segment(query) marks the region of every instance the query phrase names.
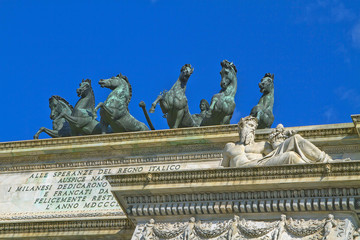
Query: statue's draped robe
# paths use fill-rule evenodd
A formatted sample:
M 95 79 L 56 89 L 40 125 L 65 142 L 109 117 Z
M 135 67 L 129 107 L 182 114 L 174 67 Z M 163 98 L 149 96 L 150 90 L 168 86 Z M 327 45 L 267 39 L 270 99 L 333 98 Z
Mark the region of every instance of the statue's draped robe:
M 320 162 L 326 162 L 331 161 L 331 158 L 324 152 L 319 149 L 313 144 L 309 141 L 300 136 L 297 134 L 290 137 L 280 144 L 270 153 L 261 159 L 256 160 L 252 160 L 239 167 L 264 166 L 290 164 L 300 164 Z

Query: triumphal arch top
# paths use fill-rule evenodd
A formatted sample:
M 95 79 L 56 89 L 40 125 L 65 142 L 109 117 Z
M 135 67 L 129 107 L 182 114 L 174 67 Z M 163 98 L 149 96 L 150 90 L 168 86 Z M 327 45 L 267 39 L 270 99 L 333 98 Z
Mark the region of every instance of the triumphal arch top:
M 35 140 L 0 143 L 0 239 L 122 239 L 145 240 L 165 239 L 180 240 L 206 239 L 229 240 L 242 239 L 273 240 L 303 239 L 340 240 L 360 239 L 360 115 L 353 115 L 350 123 L 285 128 L 282 124 L 271 129 L 274 119 L 274 74 L 266 73 L 258 85 L 262 95 L 257 105 L 252 108 L 249 116 L 243 117 L 236 126 L 229 124 L 235 108 L 235 96 L 237 88 L 237 69 L 231 61 L 223 60 L 221 64 L 220 92 L 214 94 L 210 102 L 203 98 L 200 103 L 200 113 L 190 114 L 187 98 L 185 94 L 186 84 L 195 69 L 189 64 L 185 64 L 171 89 L 158 95 L 149 109 L 151 114 L 159 104 L 169 126 L 169 130 L 154 130 L 144 102 L 140 103 L 149 126 L 132 117 L 128 108 L 133 93 L 129 79 L 121 74 L 99 81 L 100 86 L 112 90 L 106 100 L 95 105 L 94 93 L 90 79 L 82 80 L 77 92 L 79 99 L 74 107 L 63 98 L 54 94 L 49 100 L 53 129 L 42 127 L 34 135 Z M 54 138 L 37 140 L 43 131 Z
M 360 150 L 357 117 L 352 123 L 284 128 L 289 132 L 294 132 L 311 143 L 320 151 L 326 153 L 328 161 L 303 162 L 291 164 L 266 164 L 247 167 L 231 166 L 223 161 L 228 145 L 239 141 L 238 125 L 227 125 L 113 134 L 0 143 L 1 153 L 0 238 L 36 239 L 273 239 L 356 239 L 359 224 L 360 196 Z M 276 128 L 255 130 L 255 143 L 267 142 Z

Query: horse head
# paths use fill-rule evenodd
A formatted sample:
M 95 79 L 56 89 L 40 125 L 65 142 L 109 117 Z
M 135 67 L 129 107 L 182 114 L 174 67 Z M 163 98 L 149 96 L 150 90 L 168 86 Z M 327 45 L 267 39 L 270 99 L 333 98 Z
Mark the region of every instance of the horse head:
M 221 78 L 222 78 L 220 83 L 222 90 L 226 90 L 227 88 L 236 77 L 237 70 L 236 67 L 233 62 L 230 62 L 226 60 L 223 60 L 221 63 L 222 69 L 220 72 Z
M 89 79 L 85 79 L 84 81 L 84 78 L 80 84 L 79 83 L 79 88 L 76 90 L 78 97 L 84 98 L 84 97 L 88 96 L 88 94 L 93 92 L 91 85 L 91 80 Z
M 194 68 L 192 68 L 191 64 L 185 64 L 181 69 L 180 73 L 180 77 L 179 78 L 182 82 L 186 82 L 189 78 L 193 72 L 194 70 Z
M 113 90 L 122 84 L 128 84 L 128 78 L 120 73 L 116 76 L 112 77 L 108 79 L 100 79 L 100 81 L 98 82 L 102 88 L 108 88 L 112 90 Z
M 54 120 L 55 119 L 63 112 L 68 113 L 66 114 L 71 114 L 73 108 L 66 100 L 59 96 L 55 95 L 49 99 L 49 106 L 51 110 L 50 119 Z
M 264 77 L 261 80 L 259 84 L 260 92 L 266 94 L 271 92 L 272 90 L 273 92 L 274 86 L 273 82 L 274 80 L 274 74 L 268 73 L 266 73 Z
M 132 97 L 132 87 L 130 83 L 129 82 L 128 78 L 120 73 L 117 76 L 109 78 L 110 79 L 101 79 L 99 82 L 100 86 L 104 88 L 104 87 L 113 90 L 120 86 L 124 85 L 128 87 L 129 93 L 129 97 L 127 103 L 127 105 L 130 101 Z

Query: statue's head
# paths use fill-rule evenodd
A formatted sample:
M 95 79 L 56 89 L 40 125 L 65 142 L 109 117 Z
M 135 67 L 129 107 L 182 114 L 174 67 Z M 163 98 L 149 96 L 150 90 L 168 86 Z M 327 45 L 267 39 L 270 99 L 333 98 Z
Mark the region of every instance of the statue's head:
M 271 92 L 274 88 L 273 81 L 274 83 L 274 74 L 268 73 L 266 73 L 264 77 L 261 80 L 259 84 L 260 92 L 263 93 L 267 93 Z
M 113 90 L 119 86 L 119 85 L 124 84 L 128 84 L 128 78 L 120 73 L 116 76 L 112 77 L 108 79 L 100 79 L 99 83 L 102 88 L 108 88 L 112 90 Z
M 79 88 L 76 90 L 77 92 L 78 97 L 83 97 L 87 96 L 87 95 L 91 90 L 92 92 L 91 84 L 91 80 L 89 79 L 85 79 L 84 81 L 84 78 L 80 84 L 79 83 Z
M 194 70 L 194 68 L 192 68 L 191 64 L 184 64 L 186 65 L 182 66 L 180 73 L 180 80 L 182 80 L 187 81 L 193 72 Z
M 220 84 L 222 89 L 225 90 L 231 83 L 236 76 L 237 71 L 236 67 L 233 63 L 226 60 L 224 60 L 221 62 L 222 70 L 220 71 L 221 79 L 222 77 L 221 82 Z
M 258 125 L 258 119 L 252 116 L 246 116 L 248 117 L 241 118 L 241 119 L 238 124 L 239 135 L 240 139 L 240 143 L 247 145 L 254 143 L 255 139 L 255 131 Z
M 202 99 L 200 102 L 200 106 L 199 106 L 201 111 L 208 111 L 210 108 L 210 106 L 207 100 L 206 99 Z

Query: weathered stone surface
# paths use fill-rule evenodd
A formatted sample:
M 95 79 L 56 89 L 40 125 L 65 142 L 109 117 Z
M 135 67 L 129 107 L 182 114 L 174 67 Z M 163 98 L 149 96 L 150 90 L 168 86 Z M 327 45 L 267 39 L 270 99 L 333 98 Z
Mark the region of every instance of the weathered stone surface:
M 269 141 L 255 142 L 255 131 L 258 125 L 258 119 L 252 116 L 248 116 L 238 121 L 240 141 L 235 143 L 227 143 L 224 150 L 222 166 L 229 167 L 243 167 L 266 166 L 288 164 L 300 164 L 313 163 L 317 162 L 326 163 L 334 161 L 332 158 L 309 141 L 305 139 L 294 131 L 286 130 L 281 123 L 275 128 L 269 136 Z M 351 160 L 349 159 L 343 159 L 338 161 Z
M 275 213 L 269 221 L 278 220 L 282 211 L 286 211 L 287 217 L 294 217 L 292 211 L 313 214 L 316 209 L 330 211 L 335 211 L 335 219 L 340 219 L 336 211 L 356 212 L 358 189 L 357 185 L 358 168 L 355 162 L 341 163 L 341 172 L 336 162 L 325 165 L 290 166 L 258 169 L 218 169 L 222 160 L 222 150 L 227 142 L 236 141 L 238 137 L 236 125 L 224 125 L 219 126 L 86 136 L 0 143 L 0 238 L 47 239 L 107 239 L 111 238 L 130 239 L 135 227 L 131 221 L 135 219 L 144 224 L 153 217 L 157 223 L 182 219 L 187 222 L 191 215 L 202 216 L 195 220 L 212 221 L 221 215 L 230 220 L 236 213 L 247 214 L 262 214 L 273 208 Z M 353 160 L 360 160 L 360 142 L 353 123 L 287 128 L 296 131 L 334 158 L 349 157 Z M 127 189 L 130 194 L 136 193 L 134 197 L 126 200 L 132 203 L 126 208 L 128 219 L 117 205 L 109 205 L 114 201 L 108 192 L 110 185 L 102 176 L 111 175 L 120 181 L 119 185 Z M 256 130 L 256 139 L 260 141 L 268 139 L 271 133 L 270 129 Z M 69 202 L 54 203 L 47 209 L 50 199 L 66 198 Z M 64 189 L 64 184 L 81 184 L 72 189 Z M 263 191 L 252 187 L 254 186 L 265 186 Z M 324 219 L 328 215 L 320 215 L 317 219 Z M 91 192 L 83 184 L 90 184 Z M 322 188 L 322 183 L 333 188 Z M 302 176 L 301 180 L 290 176 Z M 344 170 L 350 175 L 343 175 Z M 75 208 L 75 203 L 80 204 Z

